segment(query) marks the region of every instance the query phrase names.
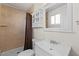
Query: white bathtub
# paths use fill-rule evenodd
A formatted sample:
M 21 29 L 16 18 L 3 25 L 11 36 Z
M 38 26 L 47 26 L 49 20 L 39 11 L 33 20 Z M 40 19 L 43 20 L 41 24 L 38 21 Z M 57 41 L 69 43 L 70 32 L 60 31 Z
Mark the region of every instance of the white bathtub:
M 71 49 L 72 48 L 68 45 L 59 43 L 57 44 L 53 44 L 51 43 L 50 45 L 50 40 L 44 40 L 36 42 L 35 43 L 35 55 L 38 56 L 68 56 Z

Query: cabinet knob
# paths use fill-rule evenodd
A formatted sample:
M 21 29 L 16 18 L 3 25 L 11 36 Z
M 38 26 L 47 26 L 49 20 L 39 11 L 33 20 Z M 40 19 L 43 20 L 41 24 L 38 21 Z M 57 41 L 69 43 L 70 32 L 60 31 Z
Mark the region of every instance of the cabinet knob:
M 79 21 L 75 21 L 77 22 L 77 25 L 79 25 Z

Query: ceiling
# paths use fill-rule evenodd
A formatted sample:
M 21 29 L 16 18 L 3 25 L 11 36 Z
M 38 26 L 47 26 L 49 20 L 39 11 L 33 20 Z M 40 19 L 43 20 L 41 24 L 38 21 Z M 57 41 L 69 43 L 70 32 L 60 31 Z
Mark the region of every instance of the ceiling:
M 31 3 L 6 3 L 3 5 L 7 5 L 18 9 L 26 11 L 32 7 L 34 5 Z

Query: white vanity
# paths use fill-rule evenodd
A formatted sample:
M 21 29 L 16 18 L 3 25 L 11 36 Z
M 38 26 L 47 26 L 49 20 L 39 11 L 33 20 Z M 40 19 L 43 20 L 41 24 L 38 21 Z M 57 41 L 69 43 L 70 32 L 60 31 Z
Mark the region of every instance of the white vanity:
M 35 42 L 35 55 L 38 56 L 68 56 L 71 49 L 72 48 L 68 45 L 59 43 L 54 41 L 46 40 L 41 40 L 43 41 Z

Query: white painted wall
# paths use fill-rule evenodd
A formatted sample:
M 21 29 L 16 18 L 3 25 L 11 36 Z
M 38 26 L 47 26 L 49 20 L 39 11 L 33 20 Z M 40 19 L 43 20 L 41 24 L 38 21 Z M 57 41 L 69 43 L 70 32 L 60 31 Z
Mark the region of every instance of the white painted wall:
M 77 29 L 78 30 L 72 33 L 68 33 L 60 32 L 47 32 L 42 28 L 34 28 L 33 31 L 33 35 L 35 39 L 50 39 L 55 40 L 61 42 L 66 43 L 72 46 L 72 50 L 74 50 L 70 53 L 73 55 L 79 55 L 79 26 L 74 26 L 74 30 L 76 27 Z M 36 10 L 42 6 L 42 4 L 36 4 L 34 8 L 34 10 Z M 77 6 L 78 8 L 78 10 L 76 12 L 75 9 L 77 9 L 77 8 L 75 8 L 74 9 L 74 15 L 77 13 L 79 13 L 79 10 L 78 12 L 79 8 L 79 3 Z M 75 20 L 79 19 L 75 17 L 74 20 Z M 75 4 L 74 4 L 74 7 L 77 5 Z M 74 21 L 73 23 L 75 23 Z M 76 23 L 76 25 L 77 25 L 77 24 Z

